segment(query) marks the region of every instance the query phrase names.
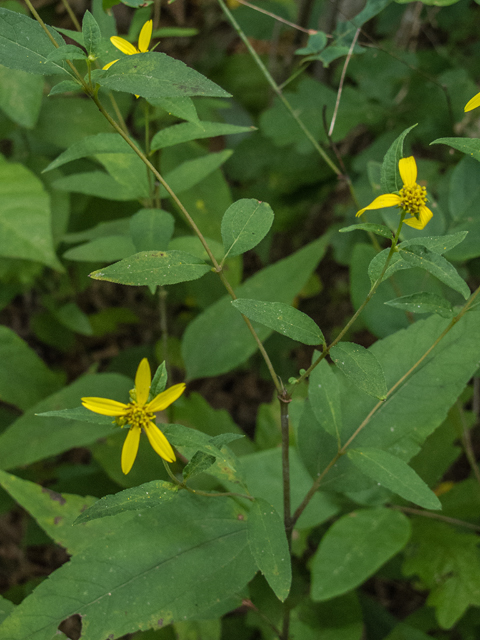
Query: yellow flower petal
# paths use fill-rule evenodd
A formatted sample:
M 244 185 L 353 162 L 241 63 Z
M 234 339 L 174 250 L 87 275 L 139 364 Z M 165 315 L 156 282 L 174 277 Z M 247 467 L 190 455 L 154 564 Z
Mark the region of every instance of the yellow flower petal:
M 136 457 L 138 450 L 141 431 L 140 427 L 136 427 L 128 429 L 129 430 L 122 449 L 121 462 L 121 467 L 124 474 L 128 474 L 132 467 Z
M 152 447 L 158 455 L 168 462 L 174 462 L 176 459 L 175 455 L 171 446 L 167 439 L 157 426 L 151 422 L 145 426 L 145 431 Z
M 147 52 L 151 39 L 153 27 L 153 21 L 149 20 L 144 24 L 140 33 L 138 43 L 138 47 L 140 52 Z
M 184 391 L 186 387 L 185 383 L 179 383 L 181 384 L 176 384 L 159 394 L 152 400 L 146 406 L 147 411 L 151 412 L 155 412 L 164 410 L 179 398 Z
M 404 223 L 413 228 L 420 230 L 424 228 L 433 216 L 433 214 L 429 208 L 423 205 L 420 210 L 419 216 L 418 220 L 415 216 L 404 220 Z
M 147 358 L 143 358 L 138 367 L 135 378 L 136 402 L 142 406 L 147 402 L 151 384 L 151 370 Z
M 375 209 L 385 208 L 393 206 L 397 206 L 401 203 L 401 199 L 398 195 L 394 194 L 383 194 L 385 195 L 378 196 L 371 204 L 357 212 L 356 217 L 361 216 L 366 210 Z
M 123 38 L 117 36 L 113 36 L 109 39 L 115 47 L 124 53 L 128 55 L 133 55 L 139 53 L 139 52 L 135 46 Z
M 111 62 L 106 64 L 102 69 L 103 70 L 108 70 L 114 63 L 118 61 L 118 60 L 118 59 Z
M 407 158 L 403 158 L 399 160 L 399 170 L 402 181 L 405 186 L 412 186 L 416 183 L 417 175 L 417 168 L 415 160 L 413 156 Z
M 464 111 L 467 112 L 472 110 L 480 106 L 480 93 L 478 93 L 470 100 L 464 108 Z
M 128 405 L 109 399 L 90 397 L 81 398 L 83 406 L 91 411 L 108 416 L 121 416 L 125 414 L 128 409 Z

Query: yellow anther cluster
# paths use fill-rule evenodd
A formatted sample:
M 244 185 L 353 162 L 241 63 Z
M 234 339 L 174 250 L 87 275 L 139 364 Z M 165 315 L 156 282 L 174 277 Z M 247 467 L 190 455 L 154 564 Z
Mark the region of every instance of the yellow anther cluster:
M 427 201 L 426 188 L 415 183 L 412 185 L 404 185 L 399 192 L 399 194 L 401 201 L 400 205 L 405 211 L 413 216 L 417 216 L 420 212 L 422 206 L 424 206 Z
M 127 412 L 124 417 L 126 422 L 132 427 L 144 427 L 149 421 L 154 420 L 154 414 L 147 411 L 142 407 L 135 403 L 129 403 Z

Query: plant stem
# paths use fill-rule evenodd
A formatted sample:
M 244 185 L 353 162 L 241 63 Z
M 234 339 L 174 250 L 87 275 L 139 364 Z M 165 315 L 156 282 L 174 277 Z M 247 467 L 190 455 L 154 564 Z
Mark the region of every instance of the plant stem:
M 480 532 L 480 526 L 461 520 L 442 515 L 437 513 L 414 508 L 404 506 L 394 505 L 390 505 L 390 508 L 395 510 L 420 516 L 445 522 L 451 524 L 463 527 L 468 528 L 475 531 Z
M 259 68 L 272 88 L 292 117 L 293 118 L 324 161 L 339 178 L 342 174 L 341 171 L 329 157 L 313 136 L 309 130 L 304 124 L 296 112 L 282 93 L 280 88 L 275 81 L 237 22 L 223 0 L 218 0 L 219 4 L 235 30 L 244 43 Z
M 291 497 L 290 480 L 289 457 L 289 412 L 288 410 L 290 399 L 285 392 L 279 396 L 281 415 L 282 452 L 282 467 L 283 489 L 284 523 L 285 530 L 289 546 L 291 548 L 292 527 L 291 526 Z
M 77 31 L 81 32 L 82 29 L 80 24 L 68 1 L 69 0 L 62 0 L 62 2 L 74 26 Z

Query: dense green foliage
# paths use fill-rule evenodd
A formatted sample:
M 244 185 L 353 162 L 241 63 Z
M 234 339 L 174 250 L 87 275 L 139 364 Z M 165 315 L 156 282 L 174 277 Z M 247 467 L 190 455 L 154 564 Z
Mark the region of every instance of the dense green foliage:
M 480 6 L 467 0 L 404 1 L 368 0 L 361 10 L 353 3 L 257 1 L 264 14 L 234 0 L 182 5 L 136 0 L 94 0 L 85 15 L 75 16 L 66 0 L 61 5 L 3 0 L 0 7 L 0 288 L 0 518 L 20 539 L 18 557 L 35 547 L 61 554 L 42 573 L 9 571 L 10 542 L 0 540 L 6 570 L 0 570 L 0 639 L 49 640 L 56 638 L 167 640 L 424 640 L 429 637 L 474 640 L 480 635 L 480 472 L 476 460 L 480 406 L 480 206 L 480 99 L 475 82 L 480 77 Z

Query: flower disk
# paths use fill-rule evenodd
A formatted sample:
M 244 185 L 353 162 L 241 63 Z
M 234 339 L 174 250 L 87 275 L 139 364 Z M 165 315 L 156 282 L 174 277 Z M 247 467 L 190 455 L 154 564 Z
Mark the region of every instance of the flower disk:
M 407 186 L 403 186 L 399 193 L 401 200 L 400 206 L 408 213 L 413 216 L 417 216 L 427 201 L 426 188 L 415 183 L 415 184 Z

